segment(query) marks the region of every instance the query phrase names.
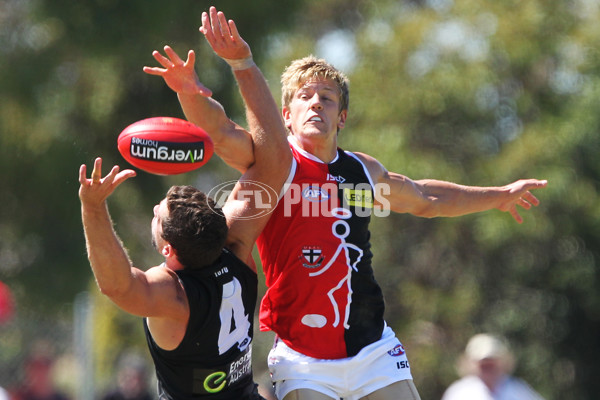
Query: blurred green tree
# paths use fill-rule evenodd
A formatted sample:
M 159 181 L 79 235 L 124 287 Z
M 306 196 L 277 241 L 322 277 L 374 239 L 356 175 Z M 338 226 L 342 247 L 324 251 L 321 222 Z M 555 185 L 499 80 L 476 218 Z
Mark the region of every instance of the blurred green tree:
M 600 98 L 600 11 L 595 1 L 378 0 L 315 0 L 247 3 L 225 0 L 216 5 L 234 18 L 278 97 L 280 72 L 292 59 L 312 53 L 324 57 L 349 74 L 351 81 L 350 114 L 339 141 L 344 149 L 367 152 L 380 160 L 388 169 L 415 178 L 436 178 L 474 185 L 501 185 L 526 176 L 549 180 L 549 187 L 536 193 L 543 204 L 523 213 L 525 224 L 517 225 L 508 214 L 492 212 L 452 219 L 419 219 L 404 214 L 374 219 L 372 233 L 377 276 L 387 298 L 387 319 L 407 348 L 415 379 L 423 399 L 436 399 L 456 376 L 454 364 L 470 335 L 484 330 L 505 334 L 514 345 L 519 362 L 517 372 L 549 399 L 595 399 L 599 390 L 598 371 L 600 318 L 599 247 L 600 118 L 597 108 Z M 155 115 L 182 116 L 174 94 L 159 79 L 142 74 L 142 65 L 155 65 L 150 53 L 168 43 L 183 55 L 190 48 L 196 49 L 198 73 L 237 122 L 243 122 L 243 111 L 228 68 L 214 56 L 199 33 L 200 15 L 211 3 L 185 0 L 166 7 L 160 2 L 100 0 L 82 3 L 59 0 L 4 0 L 0 14 L 0 202 L 0 279 L 11 284 L 20 310 L 65 317 L 65 307 L 90 281 L 79 217 L 77 167 L 101 154 L 108 164 L 124 162 L 116 151 L 115 138 L 123 127 L 136 120 Z M 193 183 L 202 188 L 238 176 L 216 159 L 196 173 L 166 178 L 141 174 L 121 189 L 111 204 L 117 227 L 137 264 L 147 266 L 160 262 L 149 245 L 148 224 L 152 207 L 172 183 Z M 126 338 L 114 339 L 134 326 L 116 312 L 113 327 L 97 340 L 108 353 L 130 344 Z M 0 346 L 11 346 L 11 355 L 27 336 L 10 335 Z M 102 311 L 98 321 L 112 320 L 112 312 Z

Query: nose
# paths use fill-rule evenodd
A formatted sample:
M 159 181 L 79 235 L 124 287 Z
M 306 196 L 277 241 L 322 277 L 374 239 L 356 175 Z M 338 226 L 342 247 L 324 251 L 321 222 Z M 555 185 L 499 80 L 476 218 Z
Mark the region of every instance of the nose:
M 310 105 L 311 109 L 315 109 L 319 110 L 323 109 L 322 102 L 321 104 L 321 99 L 318 93 L 315 93 L 310 100 Z
M 155 217 L 158 215 L 159 205 L 155 205 L 153 209 L 153 213 Z

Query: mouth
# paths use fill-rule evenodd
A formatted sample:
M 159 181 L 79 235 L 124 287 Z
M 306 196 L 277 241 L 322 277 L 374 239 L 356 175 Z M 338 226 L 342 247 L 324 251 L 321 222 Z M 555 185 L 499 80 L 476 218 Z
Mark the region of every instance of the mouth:
M 318 116 L 314 116 L 312 117 L 307 121 L 310 122 L 323 122 L 322 118 Z

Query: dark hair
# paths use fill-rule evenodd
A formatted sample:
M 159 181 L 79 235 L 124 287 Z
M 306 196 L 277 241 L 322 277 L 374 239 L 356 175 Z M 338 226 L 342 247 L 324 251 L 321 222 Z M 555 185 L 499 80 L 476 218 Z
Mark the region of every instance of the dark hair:
M 202 268 L 215 262 L 220 255 L 226 239 L 228 228 L 224 214 L 214 201 L 199 190 L 191 186 L 172 186 L 167 193 L 166 200 L 169 216 L 162 221 L 162 236 L 174 249 L 178 259 L 185 268 Z

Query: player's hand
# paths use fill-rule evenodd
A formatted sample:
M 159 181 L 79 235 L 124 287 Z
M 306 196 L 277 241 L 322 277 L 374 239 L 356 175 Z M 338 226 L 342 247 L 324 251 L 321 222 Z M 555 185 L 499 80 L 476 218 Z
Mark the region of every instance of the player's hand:
M 531 190 L 543 188 L 547 186 L 547 180 L 526 179 L 517 181 L 505 186 L 506 192 L 506 199 L 498 208 L 499 210 L 509 212 L 518 223 L 522 223 L 523 220 L 517 209 L 517 205 L 522 207 L 525 209 L 529 209 L 533 206 L 537 206 L 541 202 L 529 191 Z
M 233 20 L 227 20 L 223 12 L 217 10 L 213 5 L 209 10 L 210 15 L 205 12 L 202 15 L 202 25 L 199 30 L 203 33 L 215 53 L 222 58 L 229 59 L 244 59 L 252 56 L 249 45 L 242 39 Z
M 136 172 L 130 169 L 120 170 L 119 166 L 115 165 L 103 179 L 101 169 L 103 160 L 99 157 L 95 159 L 93 170 L 89 179 L 87 177 L 87 168 L 85 164 L 81 165 L 79 172 L 79 179 L 80 185 L 79 194 L 82 204 L 89 206 L 101 206 L 104 202 L 121 183 L 130 178 L 135 176 Z
M 162 76 L 168 86 L 177 93 L 194 95 L 199 94 L 206 97 L 212 96 L 212 91 L 203 85 L 200 81 L 195 71 L 195 54 L 193 50 L 190 50 L 186 61 L 184 62 L 171 47 L 167 45 L 164 50 L 167 57 L 163 56 L 160 52 L 156 51 L 152 53 L 153 56 L 163 68 L 145 66 L 143 69 L 144 72 L 151 75 Z

